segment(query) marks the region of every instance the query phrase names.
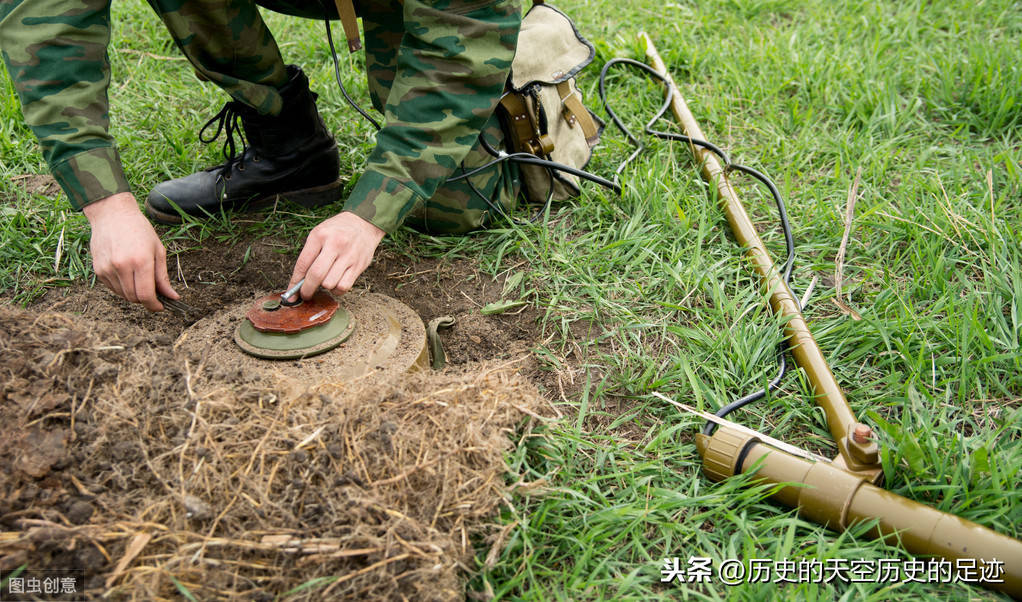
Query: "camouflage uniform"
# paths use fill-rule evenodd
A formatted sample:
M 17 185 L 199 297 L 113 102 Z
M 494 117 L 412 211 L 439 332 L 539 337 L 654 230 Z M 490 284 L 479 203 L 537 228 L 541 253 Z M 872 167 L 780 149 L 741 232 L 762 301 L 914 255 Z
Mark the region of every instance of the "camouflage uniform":
M 391 233 L 408 218 L 411 225 L 435 231 L 463 231 L 483 224 L 489 211 L 484 201 L 472 193 L 465 181 L 446 182 L 463 164 L 467 167 L 485 162 L 489 158 L 478 146 L 479 131 L 489 131 L 491 142 L 500 138 L 493 112 L 510 68 L 521 20 L 519 0 L 361 0 L 358 11 L 363 20 L 369 87 L 373 105 L 386 116 L 367 166 L 343 207 Z M 108 128 L 110 0 L 0 0 L 0 50 L 22 102 L 25 119 L 39 139 L 50 169 L 76 209 L 119 192 L 130 191 Z M 200 76 L 216 83 L 237 100 L 265 114 L 277 114 L 283 105 L 277 89 L 287 81 L 285 63 L 253 0 L 148 0 Z M 484 194 L 497 194 L 506 206 L 517 192 L 517 181 L 511 169 L 492 169 L 472 179 Z M 257 0 L 269 9 L 310 18 L 337 13 L 314 0 Z

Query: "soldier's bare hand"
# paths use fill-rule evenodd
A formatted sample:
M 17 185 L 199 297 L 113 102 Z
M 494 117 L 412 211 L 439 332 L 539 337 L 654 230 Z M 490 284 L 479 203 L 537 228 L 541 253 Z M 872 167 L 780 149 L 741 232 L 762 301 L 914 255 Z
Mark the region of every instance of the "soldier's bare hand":
M 371 262 L 375 250 L 385 234 L 383 230 L 353 213 L 343 212 L 320 223 L 311 231 L 295 266 L 290 285 L 294 285 L 304 277 L 305 281 L 300 291 L 301 298 L 309 299 L 320 286 L 341 296 L 350 290 L 356 280 Z
M 156 291 L 172 299 L 178 299 L 179 295 L 172 287 L 168 276 L 165 249 L 151 224 L 140 211 L 133 195 L 129 193 L 120 193 L 88 205 L 83 210 L 90 223 L 92 231 L 90 245 L 94 270 L 99 280 L 116 294 L 131 302 L 141 303 L 150 311 L 161 311 L 163 306 L 156 297 Z

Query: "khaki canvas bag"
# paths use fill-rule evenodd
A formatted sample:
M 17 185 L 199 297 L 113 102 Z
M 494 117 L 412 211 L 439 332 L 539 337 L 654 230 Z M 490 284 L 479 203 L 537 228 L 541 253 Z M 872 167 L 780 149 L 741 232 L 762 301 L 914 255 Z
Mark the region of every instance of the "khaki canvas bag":
M 563 12 L 538 0 L 524 17 L 505 95 L 501 99 L 498 110 L 506 133 L 506 141 L 511 152 L 525 152 L 579 169 L 584 168 L 589 161 L 605 124 L 584 106 L 582 95 L 575 82 L 575 76 L 594 59 L 595 47 L 579 34 L 573 22 Z M 545 167 L 521 164 L 520 169 L 525 196 L 530 202 L 544 203 L 550 191 L 551 175 Z M 553 171 L 553 200 L 565 200 L 579 195 L 578 177 L 559 171 Z
M 585 106 L 574 77 L 594 59 L 594 46 L 580 35 L 570 17 L 541 0 L 534 0 L 533 5 L 523 18 L 514 59 L 504 94 L 496 110 L 504 135 L 504 146 L 511 152 L 525 152 L 582 170 L 589 161 L 605 124 Z M 521 190 L 529 202 L 544 203 L 549 196 L 554 200 L 566 200 L 580 195 L 577 176 L 558 171 L 552 171 L 540 166 L 519 164 Z M 466 184 L 453 185 L 449 183 L 440 189 L 431 202 L 447 209 L 442 225 L 435 228 L 427 226 L 423 217 L 420 228 L 428 231 L 461 232 L 483 226 L 489 212 L 484 209 L 470 209 L 471 196 L 461 190 Z M 495 187 L 492 182 L 478 183 L 480 176 L 473 178 L 487 195 L 494 194 L 505 211 L 511 209 L 519 183 L 505 170 L 498 170 L 500 178 Z M 361 44 L 352 0 L 335 0 L 337 10 L 343 24 L 350 52 L 358 50 Z M 483 163 L 490 158 L 476 147 L 472 152 L 478 156 L 465 167 Z

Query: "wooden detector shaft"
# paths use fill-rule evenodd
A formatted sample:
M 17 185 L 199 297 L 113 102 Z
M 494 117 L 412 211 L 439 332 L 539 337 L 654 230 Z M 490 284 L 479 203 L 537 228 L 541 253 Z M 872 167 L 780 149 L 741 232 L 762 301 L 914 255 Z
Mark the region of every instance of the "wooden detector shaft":
M 775 500 L 799 510 L 800 516 L 840 532 L 858 523 L 876 521 L 866 535 L 898 543 L 913 554 L 940 557 L 950 560 L 975 560 L 979 571 L 998 572 L 1000 582 L 982 581 L 978 583 L 1022 600 L 1022 542 L 966 520 L 907 499 L 876 486 L 882 476 L 875 442 L 861 443 L 852 434 L 865 427 L 858 422 L 803 317 L 797 301 L 778 270 L 727 177 L 725 170 L 713 153 L 695 145 L 689 145 L 705 179 L 715 187 L 734 236 L 746 250 L 746 254 L 769 293 L 772 310 L 784 318 L 789 348 L 797 364 L 804 370 L 813 389 L 815 402 L 825 410 L 828 426 L 840 452 L 833 462 L 817 462 L 774 448 L 754 436 L 723 425 L 711 436 L 696 434 L 696 446 L 703 460 L 704 473 L 716 482 L 758 466 L 753 482 L 786 485 L 771 495 Z M 641 33 L 650 65 L 662 76 L 671 96 L 671 111 L 689 138 L 706 140 L 647 33 Z

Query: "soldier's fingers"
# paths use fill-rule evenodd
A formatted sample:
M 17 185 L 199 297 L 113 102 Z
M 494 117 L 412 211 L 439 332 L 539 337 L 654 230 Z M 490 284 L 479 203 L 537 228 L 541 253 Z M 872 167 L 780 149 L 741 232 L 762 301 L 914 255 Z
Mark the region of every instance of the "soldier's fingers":
M 350 291 L 355 281 L 361 273 L 362 270 L 358 270 L 353 266 L 348 268 L 339 283 L 336 290 L 338 290 L 340 294 L 344 294 Z
M 123 297 L 123 293 L 121 292 L 119 283 L 116 278 L 117 277 L 111 278 L 110 276 L 97 274 L 98 279 L 112 292 L 119 297 Z
M 307 299 L 311 298 L 322 283 L 335 261 L 337 255 L 329 253 L 324 250 L 319 255 L 305 274 L 305 281 L 300 291 L 301 298 Z
M 308 271 L 319 256 L 322 248 L 322 242 L 318 237 L 310 235 L 307 240 L 296 262 L 288 288 L 294 285 L 307 276 Z
M 133 303 L 138 301 L 134 288 L 134 279 L 133 270 L 126 268 L 116 270 L 115 276 L 118 282 L 120 294 L 123 298 Z
M 324 279 L 321 285 L 324 289 L 332 291 L 336 290 L 344 275 L 345 274 L 346 264 L 340 261 L 335 261 L 331 267 L 327 275 Z M 341 294 L 347 291 L 337 291 Z
M 154 272 L 154 262 L 148 262 L 133 272 L 133 280 L 135 293 L 139 303 L 151 311 L 161 311 L 163 307 L 156 297 L 155 279 Z
M 180 299 L 180 295 L 175 291 L 170 282 L 168 273 L 166 255 L 165 251 L 161 246 L 156 258 L 156 270 L 155 275 L 157 292 L 175 300 Z

